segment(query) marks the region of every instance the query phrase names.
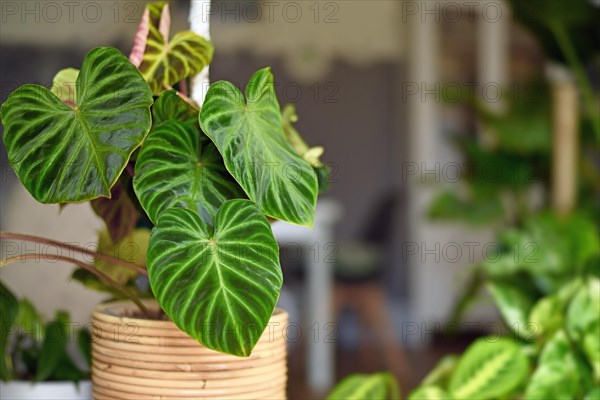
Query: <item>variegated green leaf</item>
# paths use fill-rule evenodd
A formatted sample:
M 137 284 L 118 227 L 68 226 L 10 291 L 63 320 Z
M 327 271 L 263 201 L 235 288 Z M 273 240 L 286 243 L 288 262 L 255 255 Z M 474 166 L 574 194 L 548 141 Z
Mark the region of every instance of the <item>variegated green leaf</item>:
M 449 400 L 450 397 L 444 390 L 437 386 L 422 386 L 413 391 L 408 398 L 408 400 Z
M 577 398 L 577 394 L 579 390 L 580 378 L 578 364 L 575 353 L 571 348 L 570 341 L 563 330 L 557 332 L 545 345 L 539 358 L 537 367 L 527 386 L 524 398 L 528 400 L 544 400 L 548 399 L 567 400 Z
M 296 224 L 312 226 L 313 222 L 318 188 L 316 175 L 309 163 L 297 154 L 287 141 L 283 132 L 281 113 L 274 89 L 273 76 L 268 68 L 256 72 L 246 87 L 247 102 L 242 94 L 232 83 L 221 81 L 210 86 L 200 114 L 200 123 L 202 128 L 215 144 L 223 156 L 227 169 L 242 187 L 250 199 L 254 201 L 267 216 Z
M 60 100 L 71 107 L 77 104 L 76 89 L 76 84 L 79 70 L 72 68 L 67 68 L 58 72 L 53 79 L 53 84 L 51 90 Z
M 381 400 L 390 399 L 395 400 L 400 398 L 399 389 L 398 384 L 394 376 L 389 373 L 375 373 L 370 375 L 360 374 L 351 375 L 340 382 L 331 392 L 327 397 L 327 400 Z
M 199 215 L 185 208 L 172 208 L 162 213 L 150 239 L 148 254 L 148 271 L 152 289 L 160 305 L 178 327 L 207 347 L 219 351 L 240 356 L 248 356 L 263 332 L 273 312 L 282 284 L 278 247 L 267 219 L 251 200 L 229 200 L 221 206 L 216 217 L 214 229 L 204 223 Z
M 2 106 L 2 118 L 4 126 L 4 138 L 9 160 L 18 177 L 35 199 L 43 203 L 77 202 L 110 195 L 110 190 L 125 167 L 133 151 L 140 145 L 150 128 L 151 123 L 150 108 L 152 96 L 147 84 L 134 66 L 117 49 L 106 47 L 92 50 L 84 60 L 77 81 L 76 89 L 77 105 L 71 109 L 46 88 L 36 85 L 25 85 L 13 92 Z
M 139 69 L 149 84 L 154 94 L 158 94 L 178 82 L 199 73 L 203 68 L 211 62 L 214 50 L 210 42 L 198 35 L 190 31 L 179 32 L 169 41 L 168 35 L 170 23 L 169 7 L 163 3 L 149 3 L 147 7 L 148 19 L 144 13 L 132 55 L 136 61 L 140 56 L 134 56 L 142 46 L 142 40 L 139 36 L 147 32 L 144 54 Z M 148 24 L 147 30 L 144 24 Z
M 176 90 L 168 90 L 161 93 L 154 103 L 152 108 L 153 124 L 156 126 L 168 120 L 176 120 L 198 126 L 198 118 L 199 110 L 197 109 L 177 94 Z
M 529 368 L 527 358 L 516 342 L 506 338 L 482 338 L 473 343 L 463 355 L 451 380 L 448 389 L 453 399 L 493 399 L 502 398 L 518 388 L 527 378 Z
M 134 181 L 134 189 L 142 206 L 152 221 L 156 223 L 163 211 L 176 206 L 189 208 L 195 211 L 201 216 L 203 223 L 213 226 L 215 216 L 219 208 L 226 200 L 245 197 L 244 192 L 226 170 L 222 158 L 213 143 L 192 126 L 175 120 L 169 120 L 156 127 L 146 139 L 137 159 Z

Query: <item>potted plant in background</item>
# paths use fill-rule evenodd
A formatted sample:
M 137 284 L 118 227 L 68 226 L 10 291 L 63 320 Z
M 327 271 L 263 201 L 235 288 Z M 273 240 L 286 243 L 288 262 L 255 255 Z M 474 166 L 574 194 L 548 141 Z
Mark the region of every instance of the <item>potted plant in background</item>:
M 93 256 L 94 266 L 73 257 L 60 255 L 53 258 L 78 264 L 75 279 L 125 300 L 101 305 L 95 310 L 92 372 L 95 398 L 146 397 L 150 395 L 189 396 L 196 398 L 230 398 L 285 397 L 286 378 L 284 329 L 287 316 L 284 311 L 274 311 L 282 283 L 278 249 L 269 223 L 278 220 L 311 227 L 321 178 L 327 173 L 318 159 L 323 149 L 309 149 L 291 124 L 296 114 L 288 108 L 284 118 L 275 94 L 272 72 L 267 67 L 252 75 L 244 94 L 228 81 L 211 84 L 201 109 L 186 96 L 187 79 L 199 73 L 212 60 L 213 48 L 207 40 L 191 32 L 182 32 L 169 39 L 169 9 L 163 2 L 147 5 L 129 59 L 112 47 L 97 48 L 87 53 L 80 70 L 69 69 L 58 72 L 51 90 L 35 85 L 24 85 L 11 94 L 1 108 L 8 159 L 20 180 L 38 202 L 61 204 L 88 201 L 107 226 L 107 232 L 101 235 L 97 252 L 39 237 L 2 232 L 2 238 L 50 243 L 60 248 Z M 2 265 L 39 254 L 2 259 Z
M 511 1 L 516 18 L 527 23 L 553 61 L 566 62 L 575 78 L 578 88 L 570 82 L 565 102 L 565 82 L 537 82 L 528 101 L 509 104 L 504 115 L 492 114 L 475 103 L 475 110 L 482 124 L 492 136 L 494 146 L 486 146 L 473 139 L 456 141 L 470 165 L 480 166 L 465 182 L 468 195 L 461 197 L 453 192 L 443 192 L 434 201 L 430 209 L 430 217 L 472 224 L 501 223 L 497 238 L 498 250 L 473 268 L 472 278 L 456 305 L 448 326 L 459 326 L 462 315 L 477 298 L 482 288 L 487 289 L 500 313 L 505 326 L 502 334 L 478 339 L 463 354 L 445 356 L 406 398 L 411 399 L 516 399 L 535 400 L 558 399 L 600 399 L 600 239 L 598 221 L 599 174 L 597 165 L 600 124 L 598 101 L 584 67 L 598 68 L 598 51 L 592 34 L 571 35 L 566 33 L 596 32 L 600 8 L 587 1 Z M 329 399 L 356 398 L 369 399 L 398 398 L 393 377 L 385 373 L 347 377 L 331 393 Z M 478 172 L 488 164 L 501 169 L 503 179 L 490 182 Z M 542 187 L 547 201 L 534 207 L 528 196 L 534 183 Z M 582 106 L 578 107 L 577 88 L 581 92 Z M 565 157 L 572 150 L 575 157 Z
M 69 315 L 63 311 L 58 311 L 51 322 L 45 323 L 33 305 L 26 299 L 18 300 L 10 290 L 0 282 L 0 303 L 2 330 L 0 338 L 0 351 L 3 355 L 0 362 L 0 398 L 5 399 L 60 400 L 88 400 L 91 396 L 91 383 L 89 379 L 91 356 L 91 342 L 88 330 L 84 327 L 71 324 Z M 73 355 L 73 351 L 68 345 L 76 341 L 79 352 Z

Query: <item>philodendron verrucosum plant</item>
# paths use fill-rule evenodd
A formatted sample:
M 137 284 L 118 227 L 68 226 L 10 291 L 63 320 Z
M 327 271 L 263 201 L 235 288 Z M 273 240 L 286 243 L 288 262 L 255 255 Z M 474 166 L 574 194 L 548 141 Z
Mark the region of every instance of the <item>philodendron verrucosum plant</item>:
M 147 274 L 152 292 L 162 309 L 181 329 L 209 348 L 240 356 L 248 356 L 267 325 L 278 298 L 282 282 L 278 248 L 269 223 L 276 220 L 312 227 L 319 187 L 326 168 L 318 161 L 322 148 L 308 148 L 292 125 L 296 118 L 293 108 L 281 109 L 274 90 L 274 80 L 269 67 L 254 73 L 243 93 L 230 83 L 222 81 L 210 85 L 201 109 L 186 96 L 187 80 L 200 72 L 213 58 L 212 44 L 192 32 L 182 32 L 169 39 L 169 9 L 163 2 L 147 5 L 129 59 L 112 47 L 96 48 L 87 54 L 79 71 L 71 68 L 57 73 L 52 90 L 36 85 L 24 85 L 11 94 L 2 106 L 4 139 L 10 163 L 25 188 L 41 203 L 66 203 L 90 201 L 95 212 L 106 221 L 108 232 L 99 240 L 116 249 L 134 237 L 147 237 L 140 225 L 153 226 L 145 254 L 136 254 L 135 262 L 126 262 L 103 251 L 92 254 L 97 260 L 94 266 L 77 261 L 81 268 L 75 275 L 81 281 L 89 280 L 118 296 L 131 296 L 142 309 L 145 305 L 136 298 L 135 277 Z M 23 235 L 2 233 L 4 238 L 43 241 L 65 247 L 54 241 Z

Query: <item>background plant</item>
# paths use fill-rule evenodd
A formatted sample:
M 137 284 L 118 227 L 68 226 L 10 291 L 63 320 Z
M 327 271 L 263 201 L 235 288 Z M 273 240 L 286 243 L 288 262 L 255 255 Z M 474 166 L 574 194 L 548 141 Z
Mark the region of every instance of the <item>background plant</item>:
M 1 315 L 0 320 L 2 327 L 0 334 L 0 351 L 2 355 L 0 362 L 0 378 L 4 381 L 11 380 L 54 381 L 69 381 L 78 382 L 84 379 L 89 379 L 89 373 L 91 362 L 91 339 L 88 330 L 84 327 L 76 327 L 71 323 L 69 314 L 64 311 L 57 311 L 52 321 L 47 322 L 43 320 L 33 305 L 25 298 L 19 301 L 15 296 L 5 285 L 0 282 L 0 307 Z M 77 357 L 73 357 L 69 344 L 76 341 L 78 352 Z M 85 369 L 80 365 L 84 363 Z
M 597 165 L 600 121 L 597 95 L 587 74 L 598 70 L 598 47 L 585 32 L 596 31 L 600 9 L 583 0 L 569 2 L 553 1 L 514 1 L 510 2 L 516 17 L 537 34 L 550 59 L 555 62 L 566 63 L 573 73 L 584 101 L 580 114 L 578 185 L 577 203 L 568 215 L 556 213 L 546 201 L 536 205 L 529 201 L 532 187 L 541 188 L 547 200 L 551 183 L 552 125 L 551 93 L 549 83 L 542 80 L 531 82 L 530 98 L 526 101 L 512 94 L 503 113 L 491 112 L 481 103 L 469 104 L 488 137 L 484 141 L 457 134 L 454 141 L 473 170 L 466 173 L 460 191 L 442 191 L 430 206 L 430 216 L 436 220 L 450 220 L 475 226 L 494 225 L 497 230 L 498 251 L 473 267 L 471 279 L 455 307 L 449 324 L 457 326 L 468 307 L 475 303 L 484 287 L 490 294 L 504 321 L 506 334 L 501 337 L 488 337 L 477 340 L 461 355 L 450 355 L 442 359 L 413 392 L 408 395 L 408 399 L 600 399 L 600 297 L 599 174 Z M 378 394 L 362 398 L 395 398 L 373 374 L 346 378 L 331 394 L 332 398 L 343 389 L 357 393 L 369 386 L 369 392 Z M 502 171 L 501 176 L 493 180 L 483 174 L 488 165 Z

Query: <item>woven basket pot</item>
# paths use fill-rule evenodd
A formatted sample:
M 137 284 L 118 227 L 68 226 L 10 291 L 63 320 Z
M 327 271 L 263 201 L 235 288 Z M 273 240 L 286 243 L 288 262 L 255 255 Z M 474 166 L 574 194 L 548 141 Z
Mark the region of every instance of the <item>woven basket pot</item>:
M 243 358 L 213 351 L 203 346 L 183 332 L 171 321 L 136 318 L 137 308 L 131 301 L 118 301 L 98 305 L 93 314 L 92 376 L 94 400 L 103 400 L 198 399 L 286 399 L 287 369 L 286 343 L 284 333 L 288 319 L 287 312 L 276 308 L 267 328 L 249 357 Z M 151 310 L 159 311 L 159 307 L 156 302 L 148 301 L 145 305 Z

